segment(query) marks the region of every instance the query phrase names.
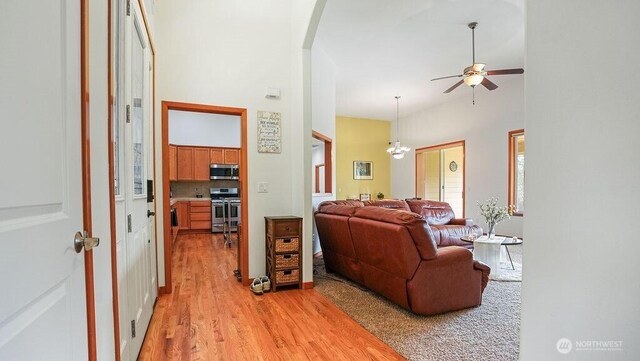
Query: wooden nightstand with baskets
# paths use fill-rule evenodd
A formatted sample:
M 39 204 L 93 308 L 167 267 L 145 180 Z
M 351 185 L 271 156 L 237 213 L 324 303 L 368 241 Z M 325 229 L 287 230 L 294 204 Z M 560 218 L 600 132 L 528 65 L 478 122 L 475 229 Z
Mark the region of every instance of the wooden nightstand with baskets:
M 279 287 L 296 285 L 302 290 L 302 218 L 293 216 L 275 216 L 273 217 L 265 217 L 266 235 L 266 263 L 267 275 L 271 281 L 271 287 L 274 292 Z

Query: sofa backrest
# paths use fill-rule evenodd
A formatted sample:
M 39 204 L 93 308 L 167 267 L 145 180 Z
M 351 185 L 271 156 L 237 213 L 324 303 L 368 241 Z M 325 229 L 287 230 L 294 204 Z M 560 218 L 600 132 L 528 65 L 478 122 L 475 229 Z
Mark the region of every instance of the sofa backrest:
M 428 200 L 407 200 L 406 202 L 412 212 L 416 213 L 423 217 L 429 225 L 444 225 L 449 223 L 455 216 L 455 215 L 451 207 L 448 203 Z
M 354 250 L 349 227 L 348 219 L 354 215 L 356 209 L 361 207 L 343 204 L 334 204 L 332 200 L 320 204 L 316 213 L 315 219 L 323 251 L 327 250 L 355 259 L 356 255 Z
M 354 215 L 351 219 L 357 218 L 369 220 L 369 224 L 374 228 L 390 225 L 402 235 L 409 235 L 412 243 L 418 252 L 421 258 L 425 260 L 433 259 L 437 257 L 437 248 L 434 236 L 431 229 L 425 221 L 419 215 L 409 212 L 399 212 L 396 210 L 378 207 L 364 207 L 355 209 Z M 352 235 L 355 237 L 356 230 L 352 227 Z
M 384 199 L 382 200 L 372 200 L 363 202 L 364 206 L 372 206 L 385 208 L 396 209 L 407 211 L 411 211 L 407 203 L 403 200 Z
M 318 209 L 320 212 L 321 207 L 322 207 L 333 205 L 343 205 L 357 207 L 363 207 L 364 205 L 362 201 L 356 200 L 331 200 L 327 201 L 324 201 L 318 205 Z

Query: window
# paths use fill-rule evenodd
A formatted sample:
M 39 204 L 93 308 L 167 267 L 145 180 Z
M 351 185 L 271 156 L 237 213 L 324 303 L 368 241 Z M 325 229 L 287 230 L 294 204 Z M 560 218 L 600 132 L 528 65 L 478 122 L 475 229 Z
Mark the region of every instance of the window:
M 513 207 L 513 215 L 522 216 L 524 213 L 524 185 L 525 177 L 524 173 L 525 147 L 525 140 L 524 129 L 509 132 L 509 179 L 508 204 Z

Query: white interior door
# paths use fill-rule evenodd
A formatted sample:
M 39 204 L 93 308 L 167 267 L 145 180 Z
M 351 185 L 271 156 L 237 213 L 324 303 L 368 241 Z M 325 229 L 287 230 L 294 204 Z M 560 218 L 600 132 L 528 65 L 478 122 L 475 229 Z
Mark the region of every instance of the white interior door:
M 151 104 L 151 53 L 138 2 L 132 2 L 129 17 L 120 10 L 121 28 L 119 63 L 116 70 L 119 83 L 116 87 L 119 98 L 118 123 L 119 129 L 114 130 L 119 137 L 117 149 L 122 153 L 118 155 L 121 165 L 119 169 L 120 187 L 116 205 L 118 243 L 117 247 L 118 261 L 118 278 L 121 338 L 120 345 L 122 360 L 133 360 L 137 358 L 153 311 L 153 306 L 157 293 L 155 246 L 154 217 L 148 215 L 147 211 L 153 211 L 153 203 L 147 203 L 147 179 L 153 179 Z
M 0 360 L 87 360 L 87 336 L 83 254 L 74 252 L 73 238 L 76 231 L 82 230 L 82 215 L 80 77 L 80 1 L 47 1 L 3 0 L 0 4 L 0 123 L 0 168 L 2 172 L 0 179 L 0 282 L 2 289 L 0 300 Z

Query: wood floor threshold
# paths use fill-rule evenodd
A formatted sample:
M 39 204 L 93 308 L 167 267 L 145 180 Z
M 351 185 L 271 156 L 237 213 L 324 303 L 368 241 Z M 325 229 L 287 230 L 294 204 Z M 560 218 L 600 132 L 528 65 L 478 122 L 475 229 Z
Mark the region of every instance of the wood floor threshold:
M 165 360 L 401 360 L 405 359 L 357 323 L 330 301 L 314 289 L 299 289 L 270 292 L 260 296 L 255 295 L 235 279 L 232 272 L 236 267 L 236 247 L 226 249 L 221 235 L 203 234 L 180 234 L 175 244 L 172 259 L 173 292 L 159 297 L 157 304 L 138 359 L 158 361 Z

